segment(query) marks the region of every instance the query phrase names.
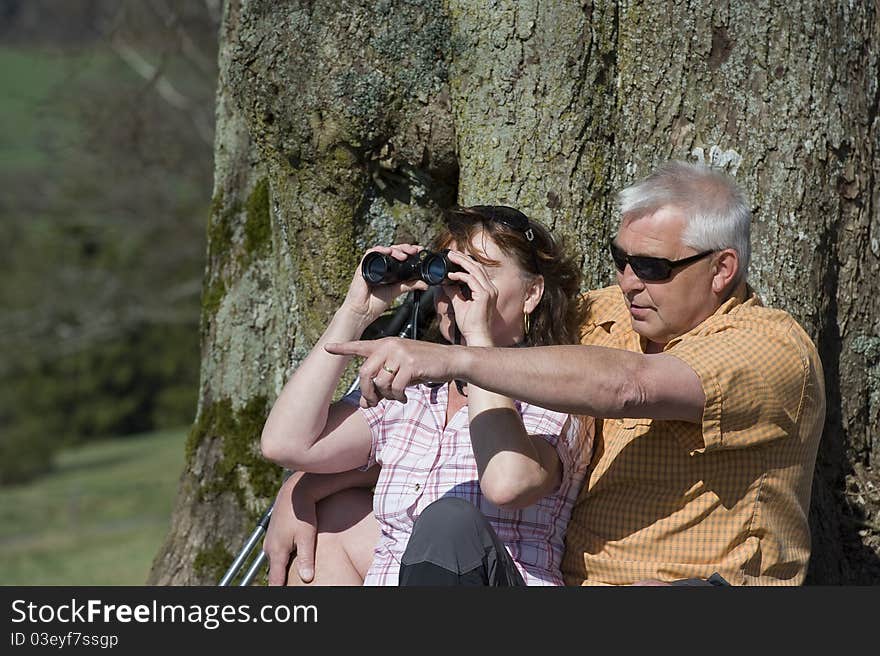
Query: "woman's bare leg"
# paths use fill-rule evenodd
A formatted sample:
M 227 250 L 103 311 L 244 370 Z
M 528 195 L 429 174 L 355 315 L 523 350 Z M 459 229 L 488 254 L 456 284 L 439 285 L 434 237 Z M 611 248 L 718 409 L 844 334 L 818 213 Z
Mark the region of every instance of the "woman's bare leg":
M 288 571 L 287 585 L 325 585 L 360 586 L 372 562 L 373 551 L 380 535 L 378 523 L 373 515 L 372 494 L 367 488 L 343 490 L 320 501 L 317 505 L 318 531 L 315 558 L 315 576 L 309 584 L 304 584 L 299 577 L 294 559 Z

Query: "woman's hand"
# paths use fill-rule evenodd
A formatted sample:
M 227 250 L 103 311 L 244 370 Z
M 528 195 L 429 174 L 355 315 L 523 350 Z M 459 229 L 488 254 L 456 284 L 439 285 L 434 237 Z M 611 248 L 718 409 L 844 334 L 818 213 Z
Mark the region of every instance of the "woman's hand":
M 364 279 L 362 273 L 363 260 L 369 253 L 376 252 L 391 256 L 401 262 L 422 250 L 422 246 L 407 244 L 399 244 L 390 246 L 375 246 L 367 251 L 358 266 L 340 310 L 345 311 L 359 318 L 364 325 L 370 324 L 389 308 L 394 299 L 404 293 L 414 290 L 426 290 L 428 285 L 419 279 L 389 284 L 375 285 L 369 285 Z
M 268 582 L 271 587 L 285 585 L 291 577 L 288 569 L 293 566 L 304 584 L 313 580 L 315 569 L 318 518 L 316 507 L 318 502 L 340 491 L 352 488 L 371 488 L 377 482 L 380 468 L 375 466 L 366 471 L 354 470 L 337 474 L 321 475 L 295 473 L 283 484 L 278 493 L 263 545 L 263 551 L 267 554 L 269 562 Z
M 267 554 L 269 562 L 268 585 L 273 586 L 282 586 L 286 584 L 292 556 L 296 556 L 294 563 L 301 579 L 305 582 L 311 581 L 314 574 L 315 547 L 317 532 L 316 503 L 304 484 L 300 484 L 303 474 L 295 473 L 282 486 L 278 493 L 263 545 L 263 551 Z
M 466 285 L 470 291 L 468 299 L 458 285 L 444 285 L 444 290 L 452 305 L 457 326 L 467 345 L 472 346 L 494 346 L 490 328 L 496 312 L 498 291 L 485 266 L 462 252 L 450 250 L 448 255 L 449 260 L 462 267 L 465 271 L 453 272 L 448 275 L 449 280 Z

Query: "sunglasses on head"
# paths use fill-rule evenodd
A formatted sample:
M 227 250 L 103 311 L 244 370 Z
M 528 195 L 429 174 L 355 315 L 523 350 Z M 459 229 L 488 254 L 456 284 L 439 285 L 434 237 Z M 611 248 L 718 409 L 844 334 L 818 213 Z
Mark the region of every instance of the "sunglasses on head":
M 540 273 L 540 267 L 536 251 L 535 232 L 527 216 L 518 210 L 507 206 L 478 205 L 461 210 L 460 215 L 469 216 L 479 221 L 489 221 L 501 224 L 522 234 L 530 246 L 533 265 L 536 272 Z
M 527 216 L 515 209 L 507 206 L 480 205 L 469 208 L 474 212 L 478 214 L 485 220 L 493 221 L 504 225 L 523 234 L 527 241 L 532 242 L 535 236 Z
M 612 258 L 617 270 L 622 273 L 629 263 L 635 276 L 644 281 L 659 282 L 670 278 L 674 270 L 698 261 L 715 252 L 714 250 L 708 250 L 695 255 L 677 260 L 672 260 L 657 257 L 630 255 L 626 253 L 612 241 L 609 245 Z

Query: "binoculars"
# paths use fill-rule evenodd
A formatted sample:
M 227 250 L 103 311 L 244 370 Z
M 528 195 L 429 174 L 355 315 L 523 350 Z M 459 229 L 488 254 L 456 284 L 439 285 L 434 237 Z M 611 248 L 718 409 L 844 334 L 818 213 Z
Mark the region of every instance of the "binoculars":
M 461 267 L 450 261 L 447 256 L 448 250 L 437 252 L 423 250 L 402 261 L 398 260 L 391 256 L 376 252 L 369 253 L 362 262 L 362 275 L 366 282 L 371 285 L 389 284 L 420 279 L 429 285 L 438 285 L 449 282 L 448 273 L 463 271 Z

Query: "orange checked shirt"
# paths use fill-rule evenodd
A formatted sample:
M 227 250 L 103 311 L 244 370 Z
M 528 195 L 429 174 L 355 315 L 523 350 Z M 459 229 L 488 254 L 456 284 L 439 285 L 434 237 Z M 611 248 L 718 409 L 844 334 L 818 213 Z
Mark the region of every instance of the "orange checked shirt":
M 804 581 L 810 550 L 808 511 L 814 465 L 825 414 L 823 373 L 817 351 L 807 335 L 788 313 L 763 307 L 750 289 L 726 301 L 714 314 L 690 332 L 671 341 L 663 351 L 686 362 L 699 375 L 706 398 L 702 424 L 646 419 L 609 419 L 597 421 L 591 469 L 571 515 L 562 570 L 568 585 L 630 584 L 642 579 L 706 578 L 716 571 L 732 584 L 795 585 Z M 621 290 L 616 286 L 588 293 L 590 308 L 582 343 L 643 352 L 642 339 L 634 332 Z

